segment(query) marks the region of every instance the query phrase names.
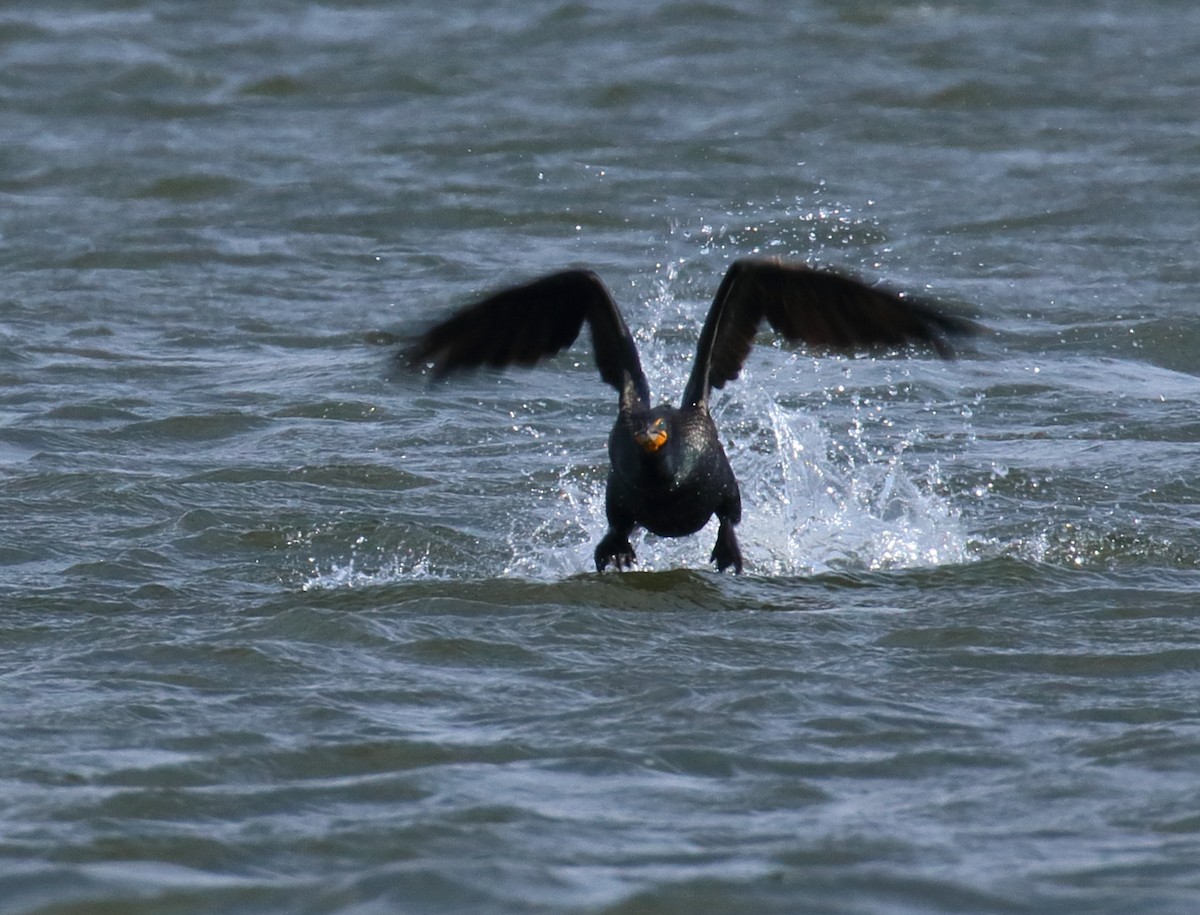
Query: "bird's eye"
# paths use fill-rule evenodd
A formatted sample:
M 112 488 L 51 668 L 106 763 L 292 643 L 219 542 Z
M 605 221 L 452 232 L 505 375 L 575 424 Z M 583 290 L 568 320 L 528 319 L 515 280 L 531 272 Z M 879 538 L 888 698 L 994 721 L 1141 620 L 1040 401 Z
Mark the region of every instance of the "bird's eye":
M 655 430 L 661 431 L 665 426 L 665 421 L 661 418 L 655 420 L 654 426 Z

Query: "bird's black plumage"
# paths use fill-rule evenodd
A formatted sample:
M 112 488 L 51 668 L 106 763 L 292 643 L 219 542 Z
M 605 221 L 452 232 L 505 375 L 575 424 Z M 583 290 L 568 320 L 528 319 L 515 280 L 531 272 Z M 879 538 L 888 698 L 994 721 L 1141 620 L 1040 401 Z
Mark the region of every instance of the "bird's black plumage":
M 720 526 L 711 558 L 720 570 L 742 571 L 743 562 L 734 529 L 741 519 L 740 492 L 708 408 L 709 393 L 737 377 L 763 320 L 787 340 L 842 351 L 927 344 L 943 356 L 949 355 L 948 337 L 970 332 L 974 325 L 929 303 L 873 287 L 851 277 L 802 265 L 758 258 L 737 260 L 726 272 L 702 327 L 693 366 L 679 409 L 665 404 L 651 408 L 649 389 L 632 336 L 615 302 L 596 273 L 580 269 L 566 270 L 489 296 L 428 329 L 407 352 L 410 365 L 431 365 L 436 375 L 483 366 L 530 365 L 571 345 L 587 322 L 599 375 L 619 393 L 619 413 L 609 437 L 610 468 L 606 496 L 608 530 L 595 550 L 596 569 L 628 567 L 635 559 L 629 538 L 637 526 L 668 538 L 695 533 L 715 514 Z

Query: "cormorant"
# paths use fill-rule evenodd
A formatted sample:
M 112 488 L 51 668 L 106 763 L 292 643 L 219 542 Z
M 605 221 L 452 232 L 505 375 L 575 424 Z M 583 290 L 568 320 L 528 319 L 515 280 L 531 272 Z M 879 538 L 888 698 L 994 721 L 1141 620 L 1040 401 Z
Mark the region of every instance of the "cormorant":
M 573 344 L 585 321 L 590 325 L 595 359 L 601 378 L 619 392 L 619 412 L 608 443 L 611 464 L 607 480 L 606 511 L 609 528 L 594 551 L 596 570 L 628 568 L 636 558 L 629 539 L 636 526 L 668 538 L 698 532 L 715 513 L 720 525 L 711 557 L 720 572 L 731 566 L 740 574 L 744 565 L 734 528 L 742 518 L 739 488 L 709 411 L 709 393 L 737 377 L 763 319 L 788 341 L 844 351 L 928 343 L 944 358 L 950 354 L 946 337 L 972 332 L 973 322 L 943 312 L 929 302 L 904 297 L 835 272 L 766 258 L 743 258 L 730 265 L 720 285 L 700 333 L 695 360 L 678 409 L 665 403 L 654 407 L 633 339 L 617 305 L 599 277 L 588 269 L 568 269 L 488 296 L 428 329 L 406 353 L 411 366 L 432 365 L 435 375 L 482 366 L 531 365 Z

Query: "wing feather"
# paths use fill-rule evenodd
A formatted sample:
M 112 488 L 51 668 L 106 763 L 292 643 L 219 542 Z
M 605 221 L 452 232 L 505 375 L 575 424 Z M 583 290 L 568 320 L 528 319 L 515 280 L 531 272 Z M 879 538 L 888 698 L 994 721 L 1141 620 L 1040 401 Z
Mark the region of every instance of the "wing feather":
M 700 334 L 695 362 L 684 396 L 684 405 L 705 403 L 712 388 L 720 388 L 738 376 L 763 320 L 788 341 L 849 352 L 884 346 L 930 345 L 943 358 L 952 354 L 946 338 L 973 332 L 976 326 L 966 319 L 946 313 L 932 303 L 868 285 L 855 278 L 838 273 L 766 259 L 743 259 L 733 262 L 723 279 Z
M 435 376 L 486 366 L 499 368 L 510 365 L 530 366 L 571 346 L 586 322 L 590 327 L 596 364 L 602 379 L 622 393 L 628 385 L 643 402 L 649 402 L 649 391 L 632 336 L 615 302 L 599 277 L 591 271 L 575 269 L 556 273 L 522 285 L 501 290 L 461 310 L 426 330 L 407 351 L 408 362 L 414 366 L 432 364 Z

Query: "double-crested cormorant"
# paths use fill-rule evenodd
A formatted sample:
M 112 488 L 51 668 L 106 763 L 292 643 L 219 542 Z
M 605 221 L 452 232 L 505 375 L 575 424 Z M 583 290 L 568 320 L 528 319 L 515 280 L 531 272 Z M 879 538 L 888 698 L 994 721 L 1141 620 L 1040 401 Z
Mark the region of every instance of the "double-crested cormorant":
M 595 359 L 601 378 L 619 392 L 619 412 L 609 437 L 610 469 L 607 482 L 606 511 L 609 528 L 593 553 L 597 570 L 629 567 L 636 558 L 629 537 L 637 525 L 659 536 L 674 537 L 695 533 L 715 514 L 720 524 L 711 559 L 721 571 L 731 566 L 740 574 L 744 564 L 734 529 L 742 516 L 739 488 L 707 406 L 711 392 L 737 377 L 763 319 L 787 340 L 849 352 L 874 346 L 930 345 L 943 357 L 949 355 L 946 337 L 972 331 L 972 322 L 942 312 L 930 303 L 903 297 L 837 273 L 766 259 L 735 260 L 724 276 L 701 330 L 694 362 L 679 409 L 667 404 L 651 406 L 649 389 L 632 336 L 614 300 L 597 274 L 585 269 L 570 269 L 499 292 L 463 309 L 426 331 L 407 353 L 414 368 L 432 363 L 435 375 L 482 366 L 530 365 L 571 345 L 586 321 L 590 326 Z

